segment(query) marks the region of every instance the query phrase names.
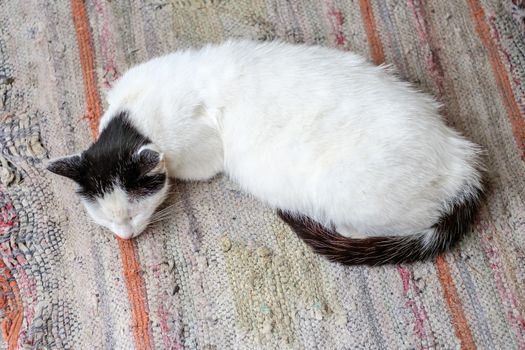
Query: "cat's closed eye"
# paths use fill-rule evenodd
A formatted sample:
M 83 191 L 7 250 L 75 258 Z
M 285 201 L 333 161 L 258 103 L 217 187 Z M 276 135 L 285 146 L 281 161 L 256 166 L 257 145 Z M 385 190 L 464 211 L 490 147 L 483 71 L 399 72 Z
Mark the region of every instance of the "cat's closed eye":
M 161 189 L 165 185 L 167 178 L 166 174 L 157 174 L 153 175 L 149 175 L 143 176 L 137 179 L 133 179 L 126 184 L 127 190 L 131 197 L 135 198 L 140 197 L 146 196 L 154 193 Z

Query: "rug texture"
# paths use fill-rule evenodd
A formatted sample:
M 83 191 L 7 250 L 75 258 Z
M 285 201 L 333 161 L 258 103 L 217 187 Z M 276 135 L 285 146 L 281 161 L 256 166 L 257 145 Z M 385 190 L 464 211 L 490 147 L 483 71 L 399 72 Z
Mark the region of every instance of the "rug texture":
M 396 0 L 92 0 L 88 1 L 0 0 L 0 307 L 2 346 L 9 349 L 482 349 L 525 349 L 525 86 L 524 1 L 515 0 L 466 0 L 450 1 Z M 45 160 L 83 150 L 96 136 L 97 123 L 105 105 L 104 93 L 126 69 L 149 58 L 181 48 L 232 37 L 318 44 L 361 53 L 374 62 L 392 64 L 400 76 L 436 96 L 444 105 L 443 114 L 449 123 L 486 149 L 488 195 L 470 235 L 452 252 L 431 262 L 374 268 L 338 266 L 315 255 L 269 209 L 222 177 L 203 183 L 176 183 L 168 203 L 174 205 L 172 219 L 155 225 L 134 241 L 121 241 L 89 221 L 74 193 L 73 184 L 44 171 Z

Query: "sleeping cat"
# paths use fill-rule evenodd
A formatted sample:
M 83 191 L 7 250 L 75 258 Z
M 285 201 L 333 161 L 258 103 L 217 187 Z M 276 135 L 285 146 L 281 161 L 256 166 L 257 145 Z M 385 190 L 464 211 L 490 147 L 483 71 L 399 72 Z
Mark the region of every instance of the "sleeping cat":
M 481 193 L 480 148 L 462 137 L 442 121 L 435 100 L 388 74 L 384 67 L 374 66 L 358 55 L 317 46 L 294 45 L 278 42 L 228 41 L 222 44 L 180 51 L 148 61 L 129 70 L 108 93 L 108 108 L 101 120 L 99 139 L 82 153 L 53 161 L 48 168 L 52 172 L 73 179 L 87 211 L 95 222 L 106 227 L 123 239 L 135 237 L 145 229 L 168 193 L 168 177 L 190 180 L 204 180 L 224 172 L 243 189 L 278 210 L 279 215 L 318 253 L 343 264 L 378 264 L 408 262 L 430 258 L 448 249 L 466 233 Z

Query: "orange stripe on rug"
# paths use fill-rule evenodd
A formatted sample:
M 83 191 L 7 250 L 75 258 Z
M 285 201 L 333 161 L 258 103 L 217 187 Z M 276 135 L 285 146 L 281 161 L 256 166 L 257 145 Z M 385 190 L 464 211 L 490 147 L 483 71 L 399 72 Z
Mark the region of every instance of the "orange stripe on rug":
M 443 289 L 444 298 L 449 308 L 455 333 L 459 340 L 462 349 L 471 349 L 475 347 L 470 328 L 466 319 L 465 314 L 454 283 L 448 263 L 442 256 L 437 258 L 436 265 L 438 278 Z M 378 32 L 371 6 L 369 0 L 360 0 L 361 11 L 366 32 L 367 32 L 372 59 L 377 64 L 384 63 L 385 57 L 383 47 Z M 434 72 L 430 71 L 432 78 L 436 79 Z M 440 82 L 436 81 L 438 87 Z
M 93 139 L 97 137 L 98 122 L 101 115 L 101 104 L 100 97 L 98 93 L 96 76 L 94 64 L 93 51 L 88 20 L 84 2 L 81 0 L 72 0 L 71 3 L 73 19 L 76 32 L 83 77 L 87 111 L 85 117 L 88 121 Z
M 490 62 L 496 81 L 503 99 L 504 105 L 510 120 L 514 137 L 518 147 L 522 151 L 521 158 L 525 161 L 525 121 L 521 114 L 519 106 L 514 96 L 508 74 L 499 56 L 497 47 L 490 32 L 490 28 L 486 20 L 485 13 L 478 0 L 468 0 L 467 2 L 470 8 L 471 14 L 475 24 L 475 28 L 484 46 L 487 49 Z
M 377 28 L 371 4 L 369 0 L 360 0 L 360 8 L 367 37 L 370 49 L 370 54 L 372 59 L 375 64 L 381 64 L 385 62 L 385 57 L 382 43 L 381 42 Z
M 0 309 L 3 314 L 3 319 L 0 326 L 3 338 L 9 350 L 16 349 L 19 341 L 24 314 L 24 309 L 20 294 L 20 290 L 17 281 L 13 275 L 14 268 L 8 265 L 0 258 Z M 0 209 L 0 236 L 8 235 L 11 228 L 17 225 L 15 209 L 11 203 L 7 202 Z M 1 249 L 11 252 L 10 239 L 3 243 L 8 245 Z M 24 256 L 4 257 L 7 261 L 12 258 L 17 261 Z M 0 199 L 4 199 L 1 192 L 0 193 Z
M 124 271 L 125 281 L 128 292 L 129 299 L 132 306 L 133 322 L 133 332 L 137 349 L 150 349 L 152 344 L 151 339 L 151 335 L 149 317 L 145 303 L 146 298 L 143 279 L 141 275 L 141 270 L 135 252 L 135 245 L 133 240 L 125 240 L 117 239 L 122 256 L 122 262 Z
M 457 293 L 457 290 L 452 277 L 449 265 L 443 256 L 439 256 L 436 260 L 436 264 L 438 275 L 442 285 L 443 291 L 450 313 L 452 317 L 456 335 L 459 339 L 461 344 L 461 349 L 476 349 L 476 346 L 462 306 L 461 301 Z
M 150 324 L 143 278 L 140 274 L 140 266 L 134 242 L 117 239 L 122 260 L 123 271 L 128 294 L 128 298 L 131 305 L 132 321 L 132 331 L 137 349 L 150 349 L 152 344 Z M 97 136 L 98 125 L 102 112 L 102 105 L 97 87 L 97 80 L 94 67 L 94 52 L 92 44 L 88 18 L 85 6 L 84 1 L 80 0 L 71 0 L 72 14 L 76 32 L 81 66 L 82 70 L 87 108 L 86 117 L 94 140 Z
M 20 296 L 18 286 L 11 273 L 3 261 L 0 260 L 0 290 L 1 294 L 0 303 L 0 308 L 4 313 L 4 319 L 2 320 L 1 327 L 2 335 L 7 344 L 7 349 L 12 350 L 17 349 L 17 346 L 23 319 L 23 305 Z

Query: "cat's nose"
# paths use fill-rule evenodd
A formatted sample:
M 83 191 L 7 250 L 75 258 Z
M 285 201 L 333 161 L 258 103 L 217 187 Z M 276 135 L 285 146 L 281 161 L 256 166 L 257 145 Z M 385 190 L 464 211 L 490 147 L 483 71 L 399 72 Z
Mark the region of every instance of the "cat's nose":
M 113 232 L 118 236 L 123 239 L 129 239 L 133 237 L 134 233 L 134 229 L 129 224 L 125 225 L 113 225 Z

